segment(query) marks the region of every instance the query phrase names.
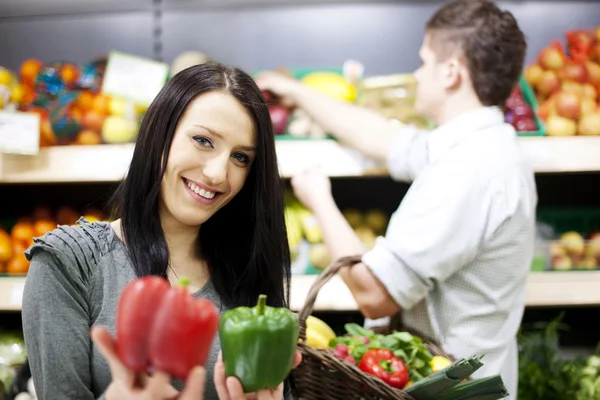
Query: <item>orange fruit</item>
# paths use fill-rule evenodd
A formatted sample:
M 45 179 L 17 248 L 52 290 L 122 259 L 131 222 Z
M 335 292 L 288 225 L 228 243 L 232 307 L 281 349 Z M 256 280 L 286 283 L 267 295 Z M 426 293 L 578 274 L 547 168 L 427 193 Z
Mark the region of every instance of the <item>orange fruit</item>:
M 99 94 L 94 97 L 92 108 L 92 109 L 99 114 L 106 115 L 110 112 L 109 111 L 110 97 L 106 95 L 100 94 Z
M 57 224 L 54 222 L 50 220 L 45 219 L 41 219 L 36 221 L 33 226 L 34 232 L 34 237 L 37 237 L 42 236 L 46 233 L 51 231 L 57 228 Z
M 100 134 L 98 132 L 90 130 L 83 130 L 78 133 L 76 138 L 75 143 L 81 145 L 97 145 L 102 143 L 102 139 Z
M 28 222 L 19 222 L 15 224 L 11 231 L 11 236 L 14 241 L 29 242 L 34 236 L 34 232 L 33 225 Z
M 74 210 L 70 207 L 64 206 L 59 209 L 57 213 L 56 220 L 59 225 L 75 225 L 80 215 Z
M 32 86 L 35 81 L 39 72 L 43 67 L 43 63 L 37 59 L 29 59 L 24 61 L 20 69 L 20 73 L 21 81 Z
M 23 252 L 21 252 L 14 255 L 8 262 L 6 266 L 6 274 L 26 274 L 28 271 L 30 263 L 25 256 Z
M 91 110 L 94 104 L 94 94 L 93 94 L 89 91 L 82 91 L 77 98 L 75 102 L 75 105 L 79 108 L 84 111 L 88 111 Z
M 4 230 L 0 229 L 0 263 L 4 263 L 10 259 L 13 254 L 13 247 L 11 238 L 9 234 Z
M 106 114 L 99 113 L 94 109 L 85 113 L 82 119 L 82 125 L 84 129 L 93 131 L 97 132 L 101 132 L 104 121 L 106 118 Z
M 74 65 L 70 64 L 66 64 L 61 68 L 60 73 L 61 78 L 65 83 L 69 84 L 75 82 L 79 77 L 79 71 Z

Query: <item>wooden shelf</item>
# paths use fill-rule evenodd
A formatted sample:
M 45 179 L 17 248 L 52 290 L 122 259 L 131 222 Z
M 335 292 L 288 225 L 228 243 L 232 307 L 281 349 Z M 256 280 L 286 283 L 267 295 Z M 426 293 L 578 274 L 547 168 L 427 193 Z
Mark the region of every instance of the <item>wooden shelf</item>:
M 120 180 L 126 173 L 134 148 L 133 144 L 118 145 L 78 146 L 61 146 L 42 149 L 36 156 L 9 154 L 0 155 L 0 183 L 49 183 L 72 182 L 112 182 Z M 356 151 L 342 146 L 332 140 L 280 140 L 276 142 L 281 176 L 288 177 L 314 162 L 314 158 L 330 176 L 384 176 L 388 173 L 382 165 L 365 158 Z M 531 160 L 537 173 L 600 172 L 600 137 L 543 137 L 541 138 L 521 138 L 520 141 Z
M 526 303 L 528 307 L 547 306 L 600 306 L 600 271 L 580 272 L 556 272 L 539 272 L 531 273 L 528 281 Z M 339 277 L 335 277 L 320 290 L 314 307 L 314 311 L 357 311 L 357 306 L 349 290 Z M 21 307 L 21 301 L 25 281 L 25 277 L 0 277 L 0 311 L 19 311 Z M 291 300 L 291 308 L 297 311 L 302 307 L 309 291 L 317 276 L 313 275 L 297 275 L 292 277 Z

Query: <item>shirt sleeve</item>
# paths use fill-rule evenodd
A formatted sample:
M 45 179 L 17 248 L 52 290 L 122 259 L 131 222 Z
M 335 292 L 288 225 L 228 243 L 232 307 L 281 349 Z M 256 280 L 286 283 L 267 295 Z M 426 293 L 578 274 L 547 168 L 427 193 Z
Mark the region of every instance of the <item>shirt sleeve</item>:
M 463 172 L 441 169 L 433 179 L 438 185 L 434 187 L 421 187 L 420 182 L 415 182 L 407 194 L 401 205 L 392 217 L 385 237 L 379 237 L 372 249 L 363 256 L 362 261 L 382 283 L 401 308 L 410 309 L 427 295 L 437 282 L 441 282 L 469 263 L 475 258 L 485 234 L 491 199 L 486 188 L 473 182 L 473 175 Z
M 397 181 L 410 182 L 414 181 L 428 163 L 428 151 L 427 140 L 429 136 L 429 132 L 420 130 L 413 126 L 409 126 L 399 130 L 392 144 L 392 147 L 388 156 L 387 166 L 390 176 Z
M 72 399 L 93 400 L 90 360 L 91 354 L 90 323 L 87 298 L 87 277 L 80 263 L 74 255 L 66 249 L 59 236 L 49 233 L 39 240 L 25 253 L 31 262 L 24 289 L 22 313 L 24 336 L 33 379 L 37 395 L 40 399 L 55 400 Z

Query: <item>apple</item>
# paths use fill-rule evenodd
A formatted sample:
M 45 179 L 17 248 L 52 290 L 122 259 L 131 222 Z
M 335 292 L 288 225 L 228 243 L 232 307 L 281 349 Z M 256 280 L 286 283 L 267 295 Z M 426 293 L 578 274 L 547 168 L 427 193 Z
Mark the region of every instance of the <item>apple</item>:
M 600 64 L 595 62 L 589 61 L 586 64 L 587 73 L 588 77 L 588 82 L 592 84 L 593 85 L 600 85 Z
M 558 75 L 561 80 L 571 80 L 576 82 L 583 83 L 587 82 L 587 69 L 585 65 L 581 63 L 575 62 L 567 62 L 561 68 Z
M 567 92 L 562 92 L 557 95 L 556 100 L 556 110 L 558 115 L 568 118 L 573 119 L 577 119 L 579 116 L 581 108 L 581 102 L 579 97 L 573 93 Z
M 538 92 L 545 96 L 548 96 L 553 93 L 560 89 L 561 82 L 557 75 L 554 71 L 544 71 L 537 84 L 535 88 L 539 91 Z
M 557 257 L 552 259 L 552 268 L 556 270 L 568 270 L 572 268 L 572 263 L 570 258 L 565 256 L 561 256 L 563 257 Z
M 596 261 L 595 257 L 587 256 L 582 259 L 578 266 L 584 269 L 595 269 L 596 265 Z
M 279 105 L 274 106 L 270 106 L 269 111 L 273 124 L 274 130 L 276 135 L 280 135 L 284 133 L 287 126 L 287 124 L 290 113 L 289 109 L 287 107 Z
M 566 80 L 561 83 L 561 88 L 560 90 L 564 92 L 574 93 L 578 96 L 583 96 L 583 85 L 577 82 L 570 80 Z
M 541 77 L 544 71 L 542 67 L 538 64 L 530 64 L 526 69 L 524 73 L 525 79 L 531 86 L 535 86 Z
M 565 58 L 563 53 L 559 50 L 553 47 L 546 47 L 540 52 L 539 59 L 539 63 L 542 68 L 546 70 L 560 70 L 565 63 Z
M 568 231 L 561 235 L 560 242 L 571 256 L 583 256 L 585 248 L 585 241 L 582 235 L 575 231 Z
M 581 116 L 594 112 L 598 109 L 596 102 L 593 98 L 589 97 L 584 97 L 581 99 L 581 103 L 580 116 Z
M 574 120 L 557 115 L 552 115 L 547 116 L 546 123 L 546 131 L 548 136 L 574 136 L 577 132 L 577 125 Z
M 600 136 L 600 111 L 597 110 L 593 112 L 583 115 L 580 120 L 578 126 L 578 131 L 580 135 L 593 136 Z
M 590 83 L 586 83 L 582 86 L 583 96 L 585 97 L 589 97 L 593 99 L 596 99 L 597 97 L 597 92 L 595 87 Z

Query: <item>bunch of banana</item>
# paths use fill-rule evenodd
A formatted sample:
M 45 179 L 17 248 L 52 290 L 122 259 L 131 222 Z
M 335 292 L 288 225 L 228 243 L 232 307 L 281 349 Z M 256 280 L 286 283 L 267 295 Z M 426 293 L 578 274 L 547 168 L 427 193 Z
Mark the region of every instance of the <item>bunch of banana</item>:
M 323 321 L 311 315 L 306 319 L 306 344 L 312 347 L 317 348 L 328 348 L 330 340 L 335 338 L 336 336 L 333 330 Z
M 296 212 L 293 208 L 286 204 L 284 211 L 284 215 L 286 227 L 288 241 L 290 248 L 290 253 L 293 260 L 298 254 L 299 250 L 299 246 L 303 238 L 303 231 L 302 226 Z

